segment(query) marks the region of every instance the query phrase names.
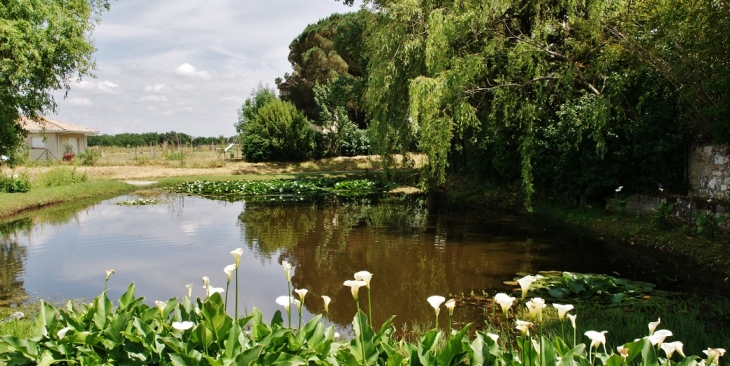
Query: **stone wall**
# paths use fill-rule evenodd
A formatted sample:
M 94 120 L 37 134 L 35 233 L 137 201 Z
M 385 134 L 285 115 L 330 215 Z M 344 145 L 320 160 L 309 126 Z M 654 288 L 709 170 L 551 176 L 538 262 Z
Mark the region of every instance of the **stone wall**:
M 662 198 L 667 200 L 668 204 L 673 204 L 673 208 L 671 216 L 685 223 L 690 226 L 694 224 L 698 215 L 709 213 L 714 213 L 716 217 L 722 217 L 730 213 L 725 201 L 716 199 L 702 198 L 695 196 L 683 197 L 685 196 L 671 196 L 661 197 L 636 194 L 628 197 L 616 197 L 613 199 L 607 199 L 607 209 L 613 211 L 620 212 L 621 208 L 615 205 L 619 199 L 625 203 L 625 212 L 632 215 L 637 214 L 649 216 L 655 215 Z M 726 231 L 730 231 L 730 221 L 726 220 L 720 224 L 720 228 Z
M 724 199 L 730 186 L 730 149 L 725 145 L 698 145 L 691 148 L 689 159 L 689 182 L 694 192 L 694 194 L 702 198 L 709 198 Z

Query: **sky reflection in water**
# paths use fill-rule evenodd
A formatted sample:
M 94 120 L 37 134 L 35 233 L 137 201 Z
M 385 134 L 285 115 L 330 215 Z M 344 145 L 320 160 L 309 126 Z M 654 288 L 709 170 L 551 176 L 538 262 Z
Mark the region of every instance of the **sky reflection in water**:
M 512 289 L 502 283 L 519 272 L 534 273 L 539 270 L 566 270 L 584 272 L 611 273 L 610 253 L 599 244 L 557 239 L 551 232 L 505 215 L 442 205 L 429 208 L 425 201 L 394 199 L 374 203 L 368 200 L 344 202 L 332 201 L 317 204 L 273 205 L 230 203 L 195 197 L 170 196 L 167 203 L 148 206 L 120 206 L 113 203 L 137 197 L 124 196 L 84 207 L 60 208 L 0 226 L 1 261 L 0 278 L 0 300 L 10 303 L 24 291 L 32 298 L 61 299 L 95 297 L 103 290 L 105 269 L 117 270 L 110 280 L 109 297 L 115 302 L 132 281 L 137 285 L 137 295 L 146 296 L 147 304 L 185 295 L 185 284 L 194 284 L 193 296 L 204 296 L 201 277 L 208 276 L 213 286 L 225 287 L 226 277 L 223 268 L 234 261 L 229 252 L 239 246 L 244 248 L 240 269 L 240 304 L 248 308 L 259 307 L 267 320 L 280 308 L 274 300 L 288 292 L 280 261 L 287 260 L 293 264 L 293 287 L 308 289 L 305 320 L 323 310 L 321 295 L 331 296 L 330 321 L 343 326 L 349 325 L 356 310 L 349 289 L 342 284 L 360 270 L 372 271 L 372 299 L 374 320 L 377 325 L 391 315 L 396 315 L 396 325 L 432 322 L 433 312 L 425 298 L 436 294 L 448 297 L 487 289 L 491 294 Z M 456 322 L 480 322 L 481 309 L 456 309 Z M 366 309 L 367 293 L 362 289 L 361 304 Z M 233 303 L 233 282 L 229 294 L 229 304 Z

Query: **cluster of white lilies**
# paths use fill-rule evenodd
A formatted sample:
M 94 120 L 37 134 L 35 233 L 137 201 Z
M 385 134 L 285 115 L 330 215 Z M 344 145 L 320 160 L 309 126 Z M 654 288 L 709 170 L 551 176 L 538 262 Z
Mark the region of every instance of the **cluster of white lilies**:
M 542 276 L 527 275 L 518 280 L 522 294 L 521 301 L 529 312 L 529 320 L 515 319 L 515 328 L 524 336 L 529 336 L 531 328 L 537 323 L 542 322 L 542 310 L 547 307 L 544 299 L 537 297 L 525 301 L 531 285 Z M 656 330 L 662 319 L 648 323 L 649 335 L 645 337 L 655 346 L 663 350 L 669 360 L 675 352 L 685 358 L 682 341 L 664 342 L 667 337 L 674 336 L 671 331 L 664 329 Z M 211 286 L 208 276 L 202 277 L 206 298 L 216 293 L 226 293 L 225 304 L 226 310 L 228 299 L 227 292 L 233 273 L 236 273 L 236 293 L 235 316 L 238 320 L 238 269 L 243 251 L 241 247 L 230 252 L 236 262 L 223 268 L 227 278 L 226 289 Z M 360 271 L 354 274 L 354 280 L 346 280 L 343 285 L 349 287 L 356 304 L 357 312 L 360 313 L 359 296 L 359 289 L 364 286 L 368 292 L 368 317 L 372 323 L 370 292 L 370 285 L 373 274 L 367 271 Z M 288 317 L 288 324 L 291 329 L 291 310 L 293 304 L 297 307 L 299 318 L 298 330 L 302 326 L 302 305 L 307 294 L 308 289 L 295 289 L 298 299 L 290 295 L 277 297 L 276 303 L 284 307 Z M 435 295 L 427 298 L 427 302 L 432 306 L 435 312 L 435 328 L 439 324 L 438 319 L 441 303 L 447 308 L 449 313 L 449 334 L 451 333 L 453 312 L 456 305 L 456 299 L 446 300 L 443 296 Z M 557 310 L 561 328 L 566 315 L 570 321 L 573 329 L 573 347 L 577 344 L 576 314 L 568 314 L 575 307 L 570 304 L 554 304 L 553 307 Z M 589 330 L 583 334 L 590 339 L 589 358 L 602 344 L 604 353 L 608 354 L 606 347 L 606 331 Z M 505 293 L 499 293 L 494 296 L 495 302 L 500 305 L 506 325 L 509 317 L 509 312 L 517 299 Z M 726 351 L 721 348 L 709 348 L 703 351 L 708 356 L 697 364 L 700 366 L 719 365 L 719 360 Z M 291 275 L 292 265 L 286 261 L 281 261 L 286 278 L 288 290 L 291 294 Z M 173 323 L 172 327 L 181 331 L 192 328 L 194 323 L 187 321 Z M 331 298 L 322 294 L 325 314 L 327 314 Z M 619 356 L 628 357 L 628 350 L 620 345 L 617 349 Z M 166 303 L 161 301 L 155 301 L 160 313 L 164 311 Z M 109 268 L 106 272 L 105 285 L 106 290 L 108 280 L 115 271 Z M 193 285 L 186 285 L 189 299 L 191 297 Z M 492 333 L 486 334 L 496 342 L 500 336 Z M 59 337 L 64 333 L 69 329 L 62 329 L 59 333 Z M 533 345 L 539 349 L 537 342 L 532 340 Z M 525 315 L 523 307 L 522 318 Z M 512 344 L 508 339 L 507 345 Z
M 529 312 L 530 321 L 520 320 L 515 320 L 515 326 L 523 336 L 529 335 L 529 331 L 536 322 L 542 322 L 542 310 L 547 306 L 542 298 L 537 297 L 525 302 L 530 286 L 541 277 L 528 275 L 518 280 L 522 293 L 522 300 Z M 661 349 L 665 352 L 667 359 L 671 358 L 675 352 L 683 357 L 687 357 L 683 354 L 683 345 L 682 341 L 664 342 L 666 338 L 674 335 L 671 331 L 664 329 L 656 329 L 661 322 L 660 318 L 655 322 L 648 323 L 649 335 L 645 337 L 655 346 Z M 558 317 L 561 323 L 567 315 L 573 328 L 573 345 L 576 345 L 576 334 L 577 330 L 576 323 L 577 314 L 567 314 L 575 308 L 570 304 L 552 304 L 558 312 Z M 598 331 L 590 330 L 583 333 L 591 342 L 589 351 L 597 351 L 599 346 L 603 346 L 604 353 L 608 354 L 606 347 L 606 331 Z M 508 314 L 516 299 L 504 293 L 497 293 L 493 299 L 501 306 L 505 320 L 509 319 Z M 703 351 L 707 356 L 707 360 L 700 360 L 699 366 L 719 364 L 719 358 L 724 355 L 725 350 L 721 348 L 709 348 Z M 622 357 L 628 357 L 628 350 L 620 346 L 616 349 Z M 497 340 L 498 335 L 488 334 L 492 339 Z

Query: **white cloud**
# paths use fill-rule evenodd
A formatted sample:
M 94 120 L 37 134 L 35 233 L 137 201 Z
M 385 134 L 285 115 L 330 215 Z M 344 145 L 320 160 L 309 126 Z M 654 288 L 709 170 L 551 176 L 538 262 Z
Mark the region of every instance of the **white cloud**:
M 144 102 L 166 102 L 167 100 L 168 99 L 164 96 L 156 95 L 152 94 L 154 95 L 146 95 L 139 98 L 139 101 Z
M 147 85 L 144 90 L 144 91 L 149 92 L 159 92 L 163 89 L 164 89 L 166 85 L 164 84 L 157 84 L 153 85 Z
M 99 82 L 97 83 L 97 87 L 100 91 L 105 92 L 112 92 L 114 88 L 115 89 L 119 87 L 118 85 L 110 81 L 102 81 L 104 82 Z
M 175 69 L 175 73 L 182 76 L 207 79 L 211 76 L 209 72 L 205 71 L 199 71 L 192 65 L 186 62 L 182 64 Z
M 66 100 L 70 106 L 86 106 L 91 104 L 92 103 L 90 99 L 86 98 L 69 98 Z
M 112 82 L 107 80 L 103 81 L 90 81 L 83 80 L 72 83 L 71 88 L 73 90 L 77 89 L 91 91 L 97 90 L 106 93 L 111 93 L 115 89 L 119 87 L 118 85 Z
M 336 12 L 358 11 L 360 1 L 352 8 L 333 0 L 268 0 L 264 2 L 225 0 L 211 2 L 168 0 L 127 0 L 113 2 L 92 36 L 98 49 L 95 54 L 98 79 L 88 78 L 73 84 L 67 98 L 63 98 L 63 90 L 54 94 L 58 102 L 57 114 L 52 118 L 99 130 L 103 133 L 180 131 L 197 136 L 235 135 L 238 108 L 260 82 L 273 86 L 275 78 L 292 71 L 287 58 L 291 41 L 309 25 Z

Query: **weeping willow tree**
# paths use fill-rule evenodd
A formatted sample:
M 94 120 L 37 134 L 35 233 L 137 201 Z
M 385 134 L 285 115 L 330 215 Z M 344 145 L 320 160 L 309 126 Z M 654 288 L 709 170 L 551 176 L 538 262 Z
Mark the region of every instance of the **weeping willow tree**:
M 568 123 L 581 132 L 576 134 L 576 144 L 585 137 L 592 138 L 597 151 L 602 151 L 612 120 L 621 116 L 624 85 L 631 76 L 625 69 L 628 61 L 624 50 L 606 28 L 619 20 L 627 4 L 623 1 L 581 1 L 569 0 L 535 1 L 498 0 L 490 1 L 424 1 L 404 0 L 378 3 L 379 23 L 374 26 L 368 45 L 371 55 L 367 102 L 372 116 L 371 129 L 380 150 L 386 157 L 416 148 L 427 157 L 423 184 L 430 188 L 444 182 L 450 155 L 487 148 L 496 143 L 512 145 L 519 154 L 520 175 L 528 208 L 533 191 L 533 163 L 536 151 L 535 135 L 538 130 Z

